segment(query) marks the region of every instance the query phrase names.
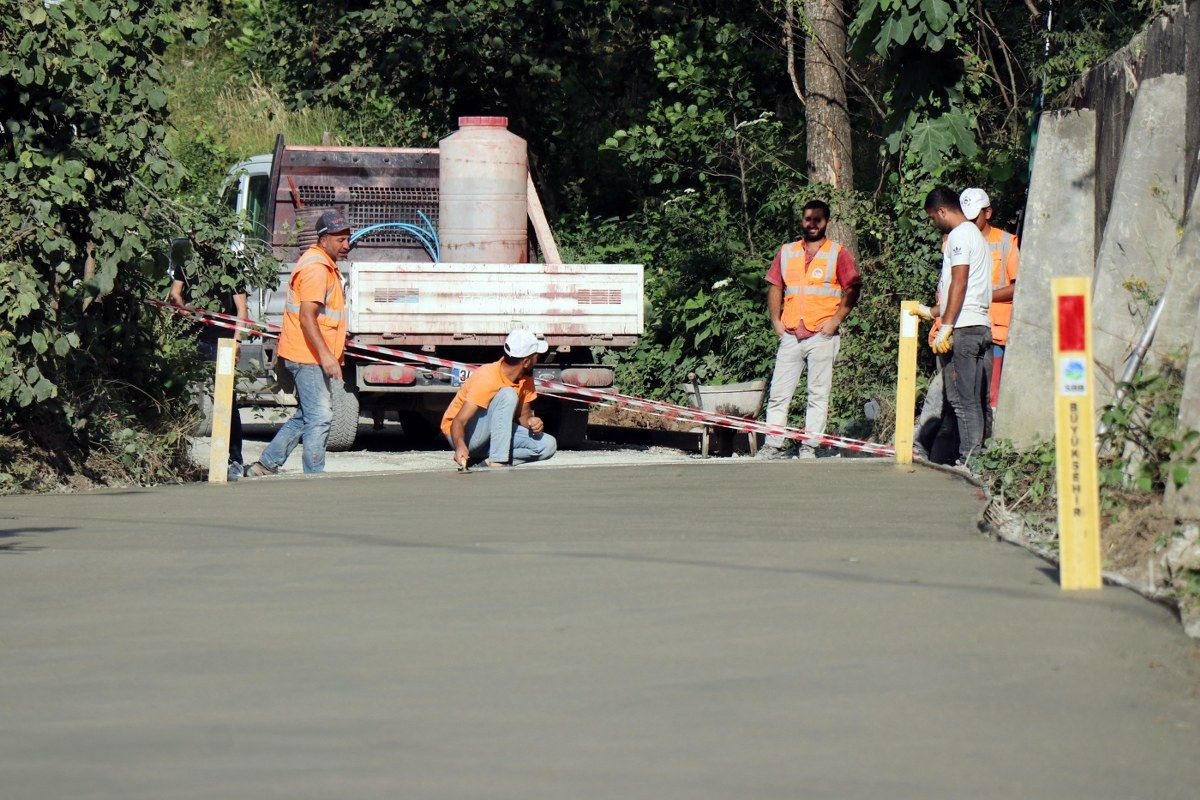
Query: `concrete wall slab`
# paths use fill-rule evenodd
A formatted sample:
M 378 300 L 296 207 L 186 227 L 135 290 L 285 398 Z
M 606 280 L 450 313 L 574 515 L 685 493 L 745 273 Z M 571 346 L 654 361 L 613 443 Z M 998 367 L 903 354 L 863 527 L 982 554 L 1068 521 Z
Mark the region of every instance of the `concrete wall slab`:
M 1048 439 L 1053 435 L 1052 332 L 1050 281 L 1053 277 L 1092 274 L 1094 259 L 1096 112 L 1088 109 L 1047 113 L 1042 116 L 1026 211 L 1025 237 L 1021 244 L 1022 260 L 1014 298 L 1014 310 L 995 424 L 995 436 L 1010 439 L 1021 445 L 1029 444 L 1036 435 Z
M 1192 194 L 1190 214 L 1179 250 L 1176 279 L 1172 289 L 1172 298 L 1164 309 L 1164 316 L 1159 329 L 1169 328 L 1179 337 L 1178 331 L 1188 331 L 1190 335 L 1190 347 L 1184 387 L 1179 416 L 1179 431 L 1200 430 L 1200 181 Z M 1178 492 L 1169 487 L 1166 496 L 1167 505 L 1181 518 L 1200 521 L 1200 467 L 1192 469 L 1188 483 Z
M 1184 75 L 1170 74 L 1141 81 L 1134 106 L 1113 197 L 1096 264 L 1093 294 L 1096 363 L 1098 367 L 1098 404 L 1111 398 L 1114 378 L 1120 375 L 1125 361 L 1144 330 L 1153 303 L 1162 293 L 1173 270 L 1180 239 L 1186 195 L 1185 174 L 1186 81 Z M 1190 328 L 1181 342 L 1177 333 L 1158 336 L 1155 351 L 1175 349 L 1190 337 Z M 1150 297 L 1149 303 L 1137 296 L 1140 290 Z M 1131 284 L 1141 285 L 1143 289 L 1129 288 Z

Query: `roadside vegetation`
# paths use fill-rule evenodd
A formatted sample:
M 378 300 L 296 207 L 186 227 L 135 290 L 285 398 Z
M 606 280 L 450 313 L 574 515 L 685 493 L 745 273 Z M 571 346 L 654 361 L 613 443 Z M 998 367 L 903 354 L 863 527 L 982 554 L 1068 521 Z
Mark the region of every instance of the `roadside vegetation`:
M 1176 354 L 1145 365 L 1130 382 L 1118 386 L 1124 390 L 1123 400 L 1104 407 L 1100 417 L 1104 430 L 1098 441 L 1101 514 L 1103 520 L 1102 553 L 1104 568 L 1146 595 L 1176 603 L 1194 635 L 1200 634 L 1200 562 L 1193 553 L 1200 552 L 1195 524 L 1182 524 L 1164 503 L 1164 497 L 1185 487 L 1200 455 L 1200 431 L 1179 429 L 1178 421 L 1184 382 L 1185 354 Z M 1006 535 L 1053 558 L 1058 553 L 1055 441 L 1043 441 L 1019 450 L 1008 441 L 993 441 L 971 466 L 982 478 L 991 497 L 990 524 Z
M 629 393 L 670 398 L 689 371 L 711 383 L 768 375 L 773 347 L 763 307 L 763 275 L 778 244 L 795 237 L 803 202 L 820 195 L 833 203 L 840 236 L 855 243 L 866 285 L 860 306 L 846 323 L 831 418 L 836 429 L 863 430 L 863 402 L 892 395 L 899 300 L 930 296 L 936 273 L 936 236 L 919 214 L 920 198 L 936 183 L 987 185 L 1002 225 L 1017 226 L 1026 188 L 1032 119 L 1041 104 L 1054 104 L 1081 73 L 1122 45 L 1165 5 L 1159 0 L 1057 2 L 1047 57 L 1046 17 L 1022 0 L 859 0 L 844 4 L 849 17 L 831 21 L 827 0 L 631 3 L 590 0 L 552 5 L 533 0 L 393 0 L 331 7 L 297 0 L 70 0 L 47 7 L 37 0 L 8 0 L 0 28 L 0 92 L 6 161 L 0 208 L 0 492 L 52 488 L 69 482 L 142 483 L 189 478 L 185 434 L 195 416 L 186 388 L 204 374 L 177 326 L 141 302 L 164 294 L 167 241 L 188 238 L 201 295 L 242 279 L 266 283 L 274 266 L 230 250 L 241 223 L 215 202 L 227 166 L 270 147 L 277 132 L 294 142 L 423 146 L 449 133 L 458 114 L 497 113 L 530 142 L 531 166 L 565 254 L 577 260 L 644 262 L 652 311 L 645 339 L 632 350 L 605 354 Z M 846 57 L 821 45 L 845 37 Z

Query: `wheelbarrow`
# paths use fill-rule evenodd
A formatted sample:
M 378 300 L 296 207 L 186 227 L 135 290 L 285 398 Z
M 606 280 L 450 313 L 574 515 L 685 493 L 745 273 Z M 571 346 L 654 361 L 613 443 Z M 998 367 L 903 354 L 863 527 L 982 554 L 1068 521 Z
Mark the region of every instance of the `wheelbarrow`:
M 689 406 L 706 412 L 719 413 L 755 420 L 761 410 L 768 382 L 763 379 L 731 384 L 713 385 L 698 385 L 696 373 L 688 373 L 688 383 L 679 385 L 687 397 Z M 718 452 L 732 454 L 734 430 L 706 425 L 701 429 L 701 456 L 709 458 L 715 432 Z M 757 434 L 747 433 L 751 456 L 757 453 Z

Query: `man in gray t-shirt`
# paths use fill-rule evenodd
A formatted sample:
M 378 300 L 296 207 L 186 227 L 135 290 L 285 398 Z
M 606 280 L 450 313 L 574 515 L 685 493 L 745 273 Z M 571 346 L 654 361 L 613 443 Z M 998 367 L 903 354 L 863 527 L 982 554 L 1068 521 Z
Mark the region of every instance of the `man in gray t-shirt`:
M 966 218 L 960 206 L 958 194 L 947 187 L 939 187 L 928 193 L 924 210 L 936 228 L 947 236 L 938 291 L 940 307 L 920 307 L 917 314 L 927 319 L 941 316 L 941 326 L 931 345 L 942 367 L 945 402 L 954 412 L 943 411 L 939 439 L 959 436 L 959 457 L 956 465 L 965 466 L 969 456 L 981 447 L 984 435 L 988 386 L 988 372 L 992 343 L 988 311 L 991 295 L 991 258 L 987 242 L 976 226 Z

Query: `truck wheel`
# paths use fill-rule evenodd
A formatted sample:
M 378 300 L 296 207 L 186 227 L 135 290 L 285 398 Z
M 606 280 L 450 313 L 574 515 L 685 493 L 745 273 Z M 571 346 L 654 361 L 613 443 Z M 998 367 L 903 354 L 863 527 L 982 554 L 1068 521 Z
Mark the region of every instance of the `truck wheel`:
M 326 444 L 326 450 L 332 452 L 347 451 L 353 447 L 358 431 L 360 406 L 357 394 L 347 391 L 342 382 L 334 382 L 331 386 L 331 398 L 333 418 Z
M 192 431 L 192 435 L 196 437 L 208 437 L 212 435 L 213 417 L 212 396 L 201 388 L 196 391 L 196 404 L 202 415 L 201 419 L 197 423 Z
M 590 407 L 567 401 L 558 401 L 557 413 L 549 423 L 550 433 L 555 436 L 559 447 L 573 448 L 582 446 L 586 441 L 588 418 Z

